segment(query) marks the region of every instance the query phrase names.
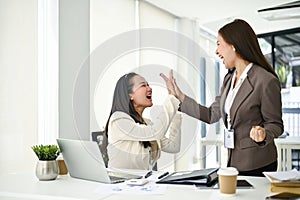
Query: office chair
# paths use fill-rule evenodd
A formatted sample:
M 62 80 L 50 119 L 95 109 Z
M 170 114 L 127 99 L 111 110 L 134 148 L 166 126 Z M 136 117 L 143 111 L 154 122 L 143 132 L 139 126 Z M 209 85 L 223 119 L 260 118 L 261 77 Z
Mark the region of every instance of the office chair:
M 108 156 L 106 146 L 107 148 L 107 141 L 104 141 L 103 138 L 104 131 L 95 131 L 97 132 L 93 132 L 91 133 L 92 139 L 92 141 L 94 141 L 98 143 L 103 159 L 106 167 L 108 167 Z
M 100 150 L 102 154 L 103 159 L 106 167 L 108 167 L 108 156 L 106 146 L 107 148 L 107 141 L 103 141 L 103 137 L 104 131 L 99 131 L 95 132 L 92 132 L 92 141 L 94 141 L 98 143 L 100 148 Z M 153 165 L 153 170 L 157 171 L 157 163 L 155 163 L 154 167 Z

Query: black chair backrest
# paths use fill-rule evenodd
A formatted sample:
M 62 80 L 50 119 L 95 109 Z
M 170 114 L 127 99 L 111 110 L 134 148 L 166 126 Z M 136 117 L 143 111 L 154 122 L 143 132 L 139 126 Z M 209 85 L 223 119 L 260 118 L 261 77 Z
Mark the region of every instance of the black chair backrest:
M 107 168 L 108 164 L 108 160 L 107 147 L 106 149 L 107 145 L 107 140 L 105 139 L 104 141 L 104 131 L 96 131 L 91 133 L 92 137 L 92 141 L 94 141 L 98 143 L 100 148 L 100 150 L 102 154 L 103 159 L 106 166 Z

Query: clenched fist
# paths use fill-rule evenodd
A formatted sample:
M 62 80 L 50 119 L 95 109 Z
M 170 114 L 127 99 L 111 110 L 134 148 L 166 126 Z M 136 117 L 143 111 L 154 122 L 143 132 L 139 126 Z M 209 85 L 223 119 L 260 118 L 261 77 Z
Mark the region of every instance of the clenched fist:
M 260 126 L 252 126 L 252 128 L 250 132 L 250 138 L 251 138 L 256 142 L 263 142 L 265 140 L 266 136 L 266 132 L 264 128 Z

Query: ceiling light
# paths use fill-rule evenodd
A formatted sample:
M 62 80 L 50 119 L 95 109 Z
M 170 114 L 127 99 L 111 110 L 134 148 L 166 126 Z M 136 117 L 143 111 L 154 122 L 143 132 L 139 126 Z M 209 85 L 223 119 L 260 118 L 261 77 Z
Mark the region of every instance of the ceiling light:
M 289 19 L 300 18 L 300 1 L 296 1 L 289 3 L 280 5 L 278 6 L 262 9 L 258 10 L 259 15 L 263 18 L 269 20 L 280 20 Z

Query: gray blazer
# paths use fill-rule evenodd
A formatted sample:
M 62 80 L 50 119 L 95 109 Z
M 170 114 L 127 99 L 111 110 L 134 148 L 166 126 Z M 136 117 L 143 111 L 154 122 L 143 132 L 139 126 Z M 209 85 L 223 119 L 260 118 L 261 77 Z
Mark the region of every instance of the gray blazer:
M 236 167 L 240 171 L 247 171 L 257 169 L 265 166 L 277 160 L 277 154 L 276 147 L 274 143 L 274 139 L 283 133 L 282 109 L 281 94 L 281 88 L 278 79 L 261 67 L 257 65 L 253 64 L 252 68 L 247 72 L 247 77 L 242 84 L 235 98 L 230 111 L 232 129 L 234 129 L 234 149 L 229 150 L 229 159 L 228 166 Z M 221 88 L 220 96 L 217 96 L 215 100 L 210 107 L 206 107 L 199 104 L 187 95 L 181 105 L 181 111 L 193 117 L 210 124 L 219 121 L 221 117 L 226 125 L 227 124 L 224 109 L 225 100 L 229 90 L 233 73 L 228 73 L 224 78 L 223 84 Z M 265 128 L 266 132 L 266 140 L 262 143 L 257 143 L 250 138 L 250 131 L 253 125 L 259 125 Z

